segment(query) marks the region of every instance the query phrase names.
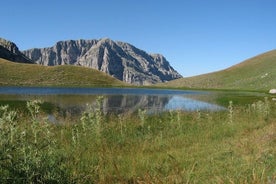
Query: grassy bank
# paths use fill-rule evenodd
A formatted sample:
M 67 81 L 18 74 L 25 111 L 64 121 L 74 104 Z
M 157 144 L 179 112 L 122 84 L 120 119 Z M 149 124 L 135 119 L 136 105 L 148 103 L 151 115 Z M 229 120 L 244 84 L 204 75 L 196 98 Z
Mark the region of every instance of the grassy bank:
M 1 69 L 0 78 L 0 86 L 55 86 L 78 87 L 91 87 L 124 86 L 128 86 L 123 82 L 118 80 L 104 73 L 94 69 L 76 66 L 65 65 L 59 66 L 44 66 L 33 64 L 28 64 L 16 63 L 0 58 L 0 71 Z
M 103 116 L 101 109 L 101 99 L 98 98 L 98 108 L 86 110 L 79 121 L 60 125 L 49 123 L 40 109 L 38 101 L 27 102 L 27 107 L 29 111 L 29 116 L 23 115 L 19 112 L 10 110 L 7 106 L 0 107 L 0 173 L 1 183 L 146 183 L 263 183 L 276 182 L 276 116 L 276 103 L 267 98 L 246 106 L 237 106 L 230 102 L 227 111 L 219 112 L 188 112 L 174 111 L 163 113 L 159 115 L 148 115 L 146 111 L 140 110 L 134 115 L 115 115 Z
M 276 84 L 276 69 L 275 65 L 276 59 L 276 50 L 273 50 L 246 60 L 238 64 L 223 70 L 206 74 L 196 76 L 192 77 L 183 78 L 167 82 L 168 83 L 159 84 L 159 86 L 172 87 L 183 88 L 206 89 L 215 89 L 254 90 L 262 90 L 267 91 L 270 89 L 275 88 Z

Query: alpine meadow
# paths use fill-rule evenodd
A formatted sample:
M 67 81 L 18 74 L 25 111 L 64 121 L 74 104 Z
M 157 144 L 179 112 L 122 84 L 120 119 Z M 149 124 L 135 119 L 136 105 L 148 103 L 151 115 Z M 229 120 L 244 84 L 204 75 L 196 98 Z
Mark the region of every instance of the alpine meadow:
M 21 183 L 118 183 L 140 184 L 145 183 L 221 183 L 276 183 L 276 96 L 268 91 L 276 87 L 276 50 L 256 56 L 229 68 L 220 71 L 188 78 L 184 78 L 172 68 L 164 56 L 149 54 L 131 45 L 105 39 L 89 41 L 71 41 L 61 42 L 52 48 L 26 50 L 25 55 L 11 42 L 3 41 L 0 52 L 0 180 L 2 184 Z M 138 106 L 145 102 L 151 103 L 154 98 L 147 98 L 142 102 L 133 104 L 138 108 L 130 113 L 107 113 L 106 93 L 92 98 L 87 93 L 76 99 L 88 98 L 87 105 L 81 110 L 74 108 L 68 109 L 59 104 L 63 97 L 61 93 L 56 95 L 46 93 L 49 87 L 56 89 L 60 87 L 70 89 L 79 88 L 83 90 L 99 88 L 121 89 L 128 88 L 139 90 L 144 89 L 175 90 L 179 93 L 174 104 L 181 98 L 185 103 L 189 97 L 198 103 L 221 105 L 221 110 L 188 110 L 182 109 L 161 111 L 154 113 L 147 108 L 150 105 Z M 46 91 L 43 95 L 20 94 L 20 90 L 37 86 Z M 135 94 L 116 94 L 115 102 L 123 104 L 132 104 L 124 96 Z M 183 91 L 188 94 L 192 92 L 205 95 L 193 97 L 181 95 Z M 3 90 L 12 88 L 19 94 L 11 94 Z M 158 101 L 158 105 L 168 103 L 172 95 L 168 94 L 168 101 Z M 40 100 L 50 95 L 54 102 Z M 92 43 L 89 47 L 82 48 L 80 43 Z M 29 96 L 37 99 L 26 100 Z M 81 116 L 73 116 L 76 111 Z M 72 95 L 67 97 L 73 102 Z M 58 121 L 61 116 L 64 121 Z M 29 59 L 26 55 L 34 57 Z

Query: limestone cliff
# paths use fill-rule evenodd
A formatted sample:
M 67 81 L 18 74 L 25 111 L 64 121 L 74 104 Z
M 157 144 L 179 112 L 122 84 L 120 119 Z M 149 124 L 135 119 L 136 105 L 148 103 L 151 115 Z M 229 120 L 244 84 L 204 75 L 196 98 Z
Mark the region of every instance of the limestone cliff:
M 45 48 L 37 48 L 24 51 L 22 52 L 35 63 L 48 66 L 61 65 L 76 65 L 90 67 L 104 72 L 118 79 L 132 84 L 143 85 L 151 84 L 159 82 L 164 82 L 179 78 L 182 76 L 174 70 L 163 56 L 159 54 L 149 54 L 127 43 L 111 40 L 107 38 L 97 40 L 70 40 L 57 42 L 53 47 Z

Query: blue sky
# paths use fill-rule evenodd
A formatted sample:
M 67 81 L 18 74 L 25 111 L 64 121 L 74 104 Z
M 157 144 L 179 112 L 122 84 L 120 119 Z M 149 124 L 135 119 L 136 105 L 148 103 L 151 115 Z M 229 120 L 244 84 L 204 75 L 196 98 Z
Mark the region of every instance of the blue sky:
M 256 55 L 276 48 L 276 0 L 141 0 L 137 1 L 129 0 L 51 0 L 44 1 L 36 0 L 10 0 L 1 2 L 1 21 L 0 36 L 16 43 L 20 50 L 53 46 L 58 41 L 72 39 L 96 39 L 107 37 L 115 40 L 127 42 L 149 53 L 162 53 L 174 68 L 185 77 L 206 73 L 226 68 Z

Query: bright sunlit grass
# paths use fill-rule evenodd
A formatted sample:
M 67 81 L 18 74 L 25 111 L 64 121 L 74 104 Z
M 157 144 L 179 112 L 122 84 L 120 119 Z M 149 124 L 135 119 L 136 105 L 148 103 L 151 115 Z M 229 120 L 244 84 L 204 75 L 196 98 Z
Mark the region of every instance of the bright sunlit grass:
M 237 65 L 231 67 L 227 69 L 197 76 L 184 78 L 171 81 L 167 83 L 159 84 L 159 86 L 186 88 L 209 89 L 236 89 L 251 90 L 265 90 L 267 91 L 272 88 L 276 85 L 276 68 L 275 66 L 276 50 L 273 50 L 249 59 Z
M 62 65 L 64 66 L 44 66 L 33 64 L 28 64 L 16 63 L 5 60 L 0 58 L 0 67 L 1 71 L 0 76 L 0 86 L 57 86 L 80 87 L 84 87 L 107 86 L 127 86 L 124 83 L 104 73 L 94 69 L 76 66 Z

